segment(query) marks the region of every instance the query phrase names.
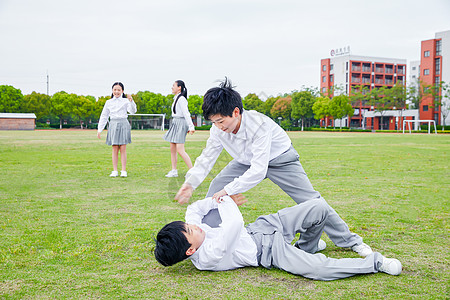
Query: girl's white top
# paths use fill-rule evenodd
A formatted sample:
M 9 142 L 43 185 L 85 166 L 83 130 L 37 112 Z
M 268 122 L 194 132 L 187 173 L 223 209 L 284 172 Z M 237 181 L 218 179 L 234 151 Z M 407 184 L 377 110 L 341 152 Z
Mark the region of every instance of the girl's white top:
M 133 101 L 131 101 L 127 98 L 115 98 L 107 100 L 104 106 L 99 120 L 98 127 L 98 133 L 102 132 L 105 127 L 109 117 L 112 119 L 116 119 L 127 118 L 128 114 L 126 113 L 135 114 L 137 111 L 136 103 Z
M 174 105 L 179 94 L 175 95 L 174 100 L 172 104 L 172 117 L 184 117 L 188 125 L 190 131 L 194 130 L 195 128 L 191 119 L 190 113 L 188 109 L 188 103 L 187 99 L 183 96 L 180 96 L 177 102 L 176 107 L 176 113 L 173 113 L 174 109 Z

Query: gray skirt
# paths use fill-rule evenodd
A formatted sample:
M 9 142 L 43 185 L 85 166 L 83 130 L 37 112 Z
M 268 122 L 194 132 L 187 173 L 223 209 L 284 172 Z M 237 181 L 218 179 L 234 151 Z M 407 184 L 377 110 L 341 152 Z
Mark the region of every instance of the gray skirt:
M 163 138 L 167 141 L 172 143 L 183 144 L 184 144 L 186 139 L 186 135 L 189 129 L 187 123 L 183 117 L 174 117 L 171 119 L 171 123 L 169 129 L 165 134 Z
M 108 129 L 106 140 L 106 145 L 123 145 L 131 143 L 131 127 L 127 118 L 120 119 L 110 119 Z

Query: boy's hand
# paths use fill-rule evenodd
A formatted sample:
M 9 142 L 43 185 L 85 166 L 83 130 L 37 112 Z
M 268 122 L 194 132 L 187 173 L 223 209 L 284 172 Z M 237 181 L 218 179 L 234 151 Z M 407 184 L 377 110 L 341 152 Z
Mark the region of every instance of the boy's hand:
M 245 199 L 245 196 L 241 194 L 235 194 L 230 196 L 236 204 L 238 206 L 239 206 L 247 202 L 247 199 Z
M 102 133 L 98 132 L 97 135 L 98 139 L 102 139 L 101 138 L 100 134 Z
M 223 188 L 222 190 L 216 193 L 212 196 L 212 199 L 219 203 L 221 198 L 222 197 L 228 194 L 227 193 Z
M 183 204 L 188 203 L 192 195 L 193 191 L 193 189 L 191 185 L 186 183 L 185 182 L 177 193 L 175 197 L 175 200 L 177 200 L 179 204 Z

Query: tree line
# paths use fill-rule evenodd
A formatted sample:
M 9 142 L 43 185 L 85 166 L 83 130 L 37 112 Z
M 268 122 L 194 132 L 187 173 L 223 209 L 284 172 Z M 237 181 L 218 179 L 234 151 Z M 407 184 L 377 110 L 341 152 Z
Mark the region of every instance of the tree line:
M 450 87 L 448 83 L 442 82 L 437 86 L 428 86 L 422 83 L 414 86 L 407 87 L 397 84 L 392 87 L 369 88 L 363 85 L 353 87 L 349 95 L 343 92 L 342 87 L 335 87 L 324 94 L 319 92 L 317 88 L 302 87 L 300 91 L 295 91 L 274 97 L 269 97 L 266 101 L 262 101 L 256 94 L 250 93 L 243 98 L 244 109 L 258 111 L 272 118 L 284 128 L 297 127 L 301 128 L 320 125 L 319 119 L 340 119 L 353 115 L 355 107 L 368 107 L 381 113 L 381 119 L 387 110 L 413 108 L 419 108 L 420 102 L 428 96 L 433 100 L 431 106 L 441 106 L 441 112 L 445 119 L 448 114 L 449 108 L 444 105 L 442 99 L 450 97 Z M 61 91 L 56 93 L 51 96 L 35 92 L 25 95 L 18 89 L 8 85 L 0 85 L 0 113 L 35 113 L 38 123 L 44 124 L 48 122 L 52 124 L 58 123 L 61 129 L 64 121 L 70 124 L 78 123 L 82 127 L 97 123 L 106 100 L 110 99 L 110 96 L 99 97 L 71 94 Z M 138 113 L 147 114 L 165 114 L 168 119 L 171 115 L 171 107 L 174 96 L 146 91 L 140 91 L 132 96 L 137 105 Z M 189 95 L 188 104 L 191 115 L 196 116 L 202 115 L 203 95 Z

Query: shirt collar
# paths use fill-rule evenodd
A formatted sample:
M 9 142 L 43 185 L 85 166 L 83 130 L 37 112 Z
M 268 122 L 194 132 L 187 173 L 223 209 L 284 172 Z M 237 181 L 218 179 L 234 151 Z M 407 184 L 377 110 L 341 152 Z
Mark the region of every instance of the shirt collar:
M 237 133 L 235 134 L 232 133 L 230 134 L 236 138 L 245 140 L 247 139 L 246 128 L 246 123 L 247 117 L 246 112 L 244 109 L 243 112 L 241 115 L 241 120 L 240 127 Z

